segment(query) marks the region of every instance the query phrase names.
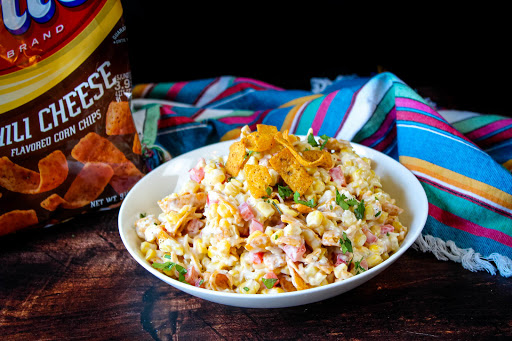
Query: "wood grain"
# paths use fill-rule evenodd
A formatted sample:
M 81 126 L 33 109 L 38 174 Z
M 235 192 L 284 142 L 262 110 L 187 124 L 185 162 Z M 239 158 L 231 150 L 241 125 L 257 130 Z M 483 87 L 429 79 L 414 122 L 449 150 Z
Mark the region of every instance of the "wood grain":
M 149 274 L 133 260 L 123 246 L 117 230 L 117 210 L 81 216 L 69 222 L 46 229 L 26 231 L 0 238 L 0 339 L 14 340 L 332 340 L 382 338 L 397 340 L 438 339 L 464 340 L 512 337 L 512 280 L 482 272 L 473 273 L 452 262 L 438 261 L 434 256 L 411 250 L 380 275 L 354 290 L 325 301 L 297 307 L 277 309 L 249 309 L 225 306 L 209 302 L 178 291 Z

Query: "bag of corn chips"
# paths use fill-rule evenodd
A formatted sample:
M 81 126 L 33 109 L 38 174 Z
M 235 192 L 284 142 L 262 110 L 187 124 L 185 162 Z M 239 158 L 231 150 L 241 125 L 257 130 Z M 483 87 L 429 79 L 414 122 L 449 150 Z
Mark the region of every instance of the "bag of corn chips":
M 90 210 L 109 209 L 118 206 L 128 191 L 143 175 L 140 144 L 130 111 L 131 77 L 128 56 L 126 30 L 121 2 L 117 0 L 54 0 L 40 1 L 9 0 L 1 2 L 0 39 L 0 236 L 28 227 L 49 226 Z

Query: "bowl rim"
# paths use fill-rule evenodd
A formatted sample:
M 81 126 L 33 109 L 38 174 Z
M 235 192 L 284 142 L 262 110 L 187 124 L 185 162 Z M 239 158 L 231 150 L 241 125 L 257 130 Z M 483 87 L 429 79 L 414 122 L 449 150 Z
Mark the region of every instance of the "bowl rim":
M 180 290 L 198 297 L 202 294 L 222 298 L 242 298 L 250 300 L 256 299 L 260 301 L 267 299 L 275 300 L 278 299 L 287 299 L 324 291 L 335 291 L 346 286 L 350 286 L 350 283 L 359 281 L 366 282 L 395 262 L 399 258 L 410 248 L 420 235 L 426 223 L 428 216 L 428 200 L 425 192 L 418 179 L 410 170 L 393 158 L 373 148 L 350 141 L 350 145 L 371 153 L 381 154 L 378 156 L 386 158 L 408 174 L 421 191 L 416 194 L 421 201 L 423 201 L 424 209 L 415 213 L 418 215 L 412 220 L 418 220 L 417 227 L 412 235 L 409 226 L 409 231 L 400 248 L 387 259 L 373 268 L 341 281 L 322 286 L 310 288 L 304 290 L 265 295 L 259 294 L 245 294 L 233 292 L 216 291 L 191 285 L 187 283 L 183 283 L 162 273 L 153 267 L 143 257 L 130 247 L 124 231 L 128 233 L 128 229 L 123 228 L 123 218 L 126 214 L 125 212 L 127 203 L 131 197 L 135 195 L 138 188 L 144 186 L 144 178 L 134 185 L 123 200 L 118 215 L 118 230 L 125 248 L 130 254 L 134 260 L 159 279 Z M 175 157 L 158 166 L 144 177 L 158 170 L 160 172 L 171 164 L 176 162 L 192 153 L 196 153 L 226 144 L 234 143 L 230 140 L 216 143 L 201 147 Z M 304 135 L 296 135 L 302 138 Z M 361 153 L 356 150 L 356 153 Z

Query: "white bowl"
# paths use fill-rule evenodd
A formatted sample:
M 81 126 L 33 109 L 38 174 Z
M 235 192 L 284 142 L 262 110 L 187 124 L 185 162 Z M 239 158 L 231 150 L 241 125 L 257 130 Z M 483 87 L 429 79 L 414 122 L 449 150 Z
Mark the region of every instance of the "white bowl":
M 405 226 L 409 227 L 409 231 L 399 250 L 382 263 L 360 274 L 340 282 L 305 290 L 271 295 L 227 293 L 214 291 L 196 287 L 170 278 L 151 266 L 145 259 L 140 249 L 141 241 L 135 231 L 134 224 L 140 213 L 157 214 L 161 212 L 157 204 L 158 200 L 177 190 L 189 177 L 188 170 L 196 165 L 200 157 L 208 158 L 227 155 L 232 141 L 227 141 L 203 147 L 176 157 L 153 170 L 138 182 L 130 191 L 121 205 L 118 219 L 119 231 L 122 241 L 133 258 L 142 266 L 153 275 L 172 286 L 189 294 L 209 301 L 232 306 L 255 308 L 274 308 L 287 307 L 307 304 L 330 298 L 350 290 L 366 282 L 384 270 L 394 262 L 411 246 L 421 233 L 428 215 L 428 201 L 423 188 L 414 175 L 406 168 L 398 162 L 384 154 L 362 145 L 352 143 L 353 148 L 359 155 L 372 159 L 372 168 L 380 176 L 384 191 L 388 192 L 397 201 L 397 205 L 404 209 L 404 213 L 400 215 L 400 220 Z

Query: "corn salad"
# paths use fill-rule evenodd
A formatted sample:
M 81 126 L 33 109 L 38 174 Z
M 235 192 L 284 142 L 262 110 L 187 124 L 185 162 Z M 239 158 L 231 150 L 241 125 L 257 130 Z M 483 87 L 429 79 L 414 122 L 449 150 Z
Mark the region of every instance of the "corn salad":
M 156 216 L 142 214 L 134 226 L 141 241 L 141 251 L 149 263 L 167 275 L 180 281 L 211 290 L 244 294 L 273 294 L 301 290 L 330 284 L 355 276 L 381 263 L 398 250 L 407 233 L 407 227 L 401 224 L 398 216 L 403 211 L 383 189 L 379 176 L 372 170 L 371 159 L 358 156 L 347 141 L 322 136 L 314 138 L 311 128 L 306 138 L 289 135 L 290 144 L 300 156 L 307 150 L 327 151 L 333 163 L 327 168 L 323 166 L 303 167 L 312 180 L 303 194 L 293 190 L 273 166 L 272 159 L 276 149 L 261 152 L 245 149 L 243 168 L 235 176 L 226 170 L 227 156 L 201 160 L 190 172 L 190 178 L 179 191 L 157 201 L 162 213 Z M 263 195 L 253 195 L 245 170 L 249 165 L 264 166 L 268 171 Z M 242 130 L 240 140 L 248 137 L 252 132 L 246 125 Z

